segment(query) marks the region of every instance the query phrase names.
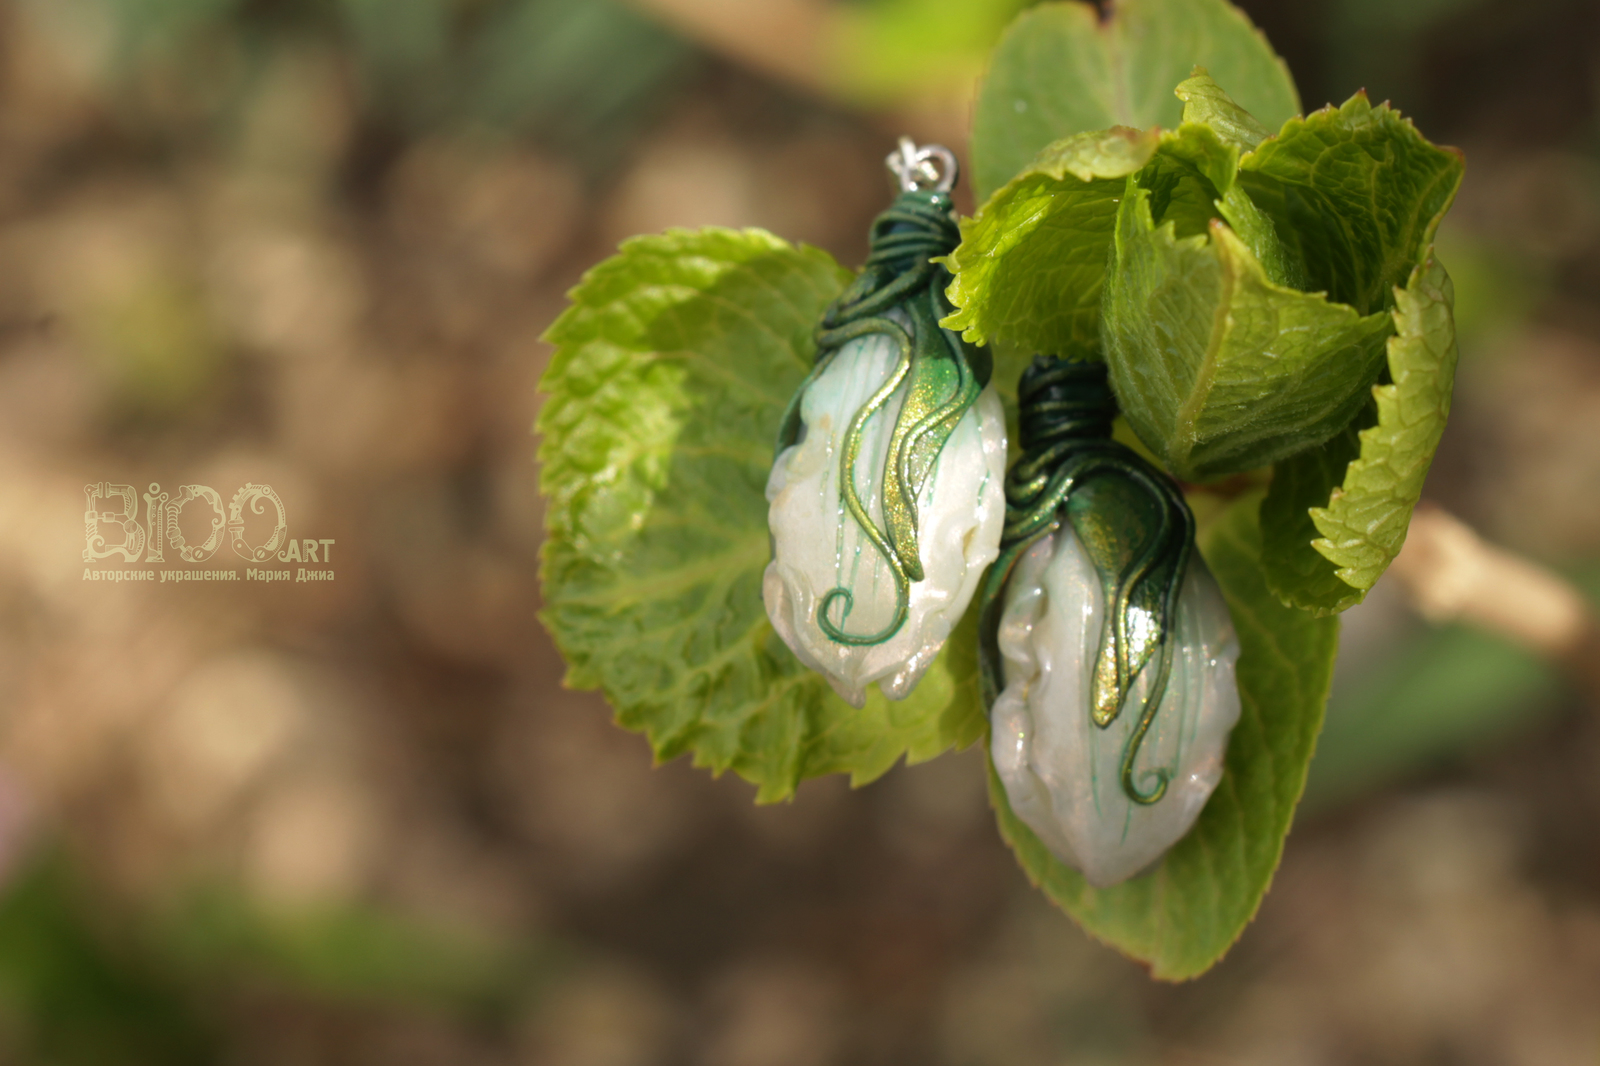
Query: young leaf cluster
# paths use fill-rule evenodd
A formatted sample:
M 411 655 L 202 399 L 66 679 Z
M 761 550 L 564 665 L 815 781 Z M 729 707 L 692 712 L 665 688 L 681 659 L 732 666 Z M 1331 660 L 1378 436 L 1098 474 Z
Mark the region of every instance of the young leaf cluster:
M 1225 0 L 1118 0 L 1107 17 L 1076 1 L 1041 3 L 1020 15 L 997 48 L 976 107 L 971 152 L 982 209 L 961 223 L 962 244 L 948 259 L 955 312 L 944 324 L 995 350 L 995 384 L 1006 393 L 1032 352 L 1105 360 L 1127 422 L 1151 457 L 1194 484 L 1272 468 L 1271 487 L 1201 511 L 1200 550 L 1225 593 L 1242 646 L 1237 672 L 1243 715 L 1232 736 L 1224 776 L 1194 829 L 1146 876 L 1098 891 L 1052 857 L 990 787 L 1001 830 L 1030 878 L 1091 933 L 1175 980 L 1203 972 L 1225 952 L 1254 914 L 1275 870 L 1320 727 L 1337 639 L 1336 613 L 1360 599 L 1398 551 L 1448 411 L 1455 356 L 1451 286 L 1431 244 L 1462 175 L 1459 155 L 1430 144 L 1398 113 L 1361 96 L 1303 117 L 1289 73 L 1253 25 Z M 782 412 L 814 360 L 813 326 L 851 277 L 825 254 L 755 230 L 704 229 L 636 238 L 586 275 L 547 338 L 557 350 L 543 381 L 541 488 L 547 497 L 543 617 L 569 664 L 568 684 L 602 688 L 623 726 L 645 733 L 662 761 L 688 752 L 699 766 L 733 771 L 757 785 L 759 801 L 784 800 L 804 777 L 843 771 L 857 783 L 985 736 L 971 611 L 909 699 L 894 704 L 871 688 L 863 711 L 845 704 L 776 637 L 762 607 L 761 578 L 769 556 L 765 489 Z
M 1127 423 L 1154 457 L 1185 482 L 1206 482 L 1272 467 L 1270 491 L 1237 499 L 1202 539 L 1202 551 L 1225 592 L 1241 640 L 1238 680 L 1244 714 L 1231 739 L 1225 775 L 1195 827 L 1148 876 L 1098 891 L 1053 858 L 991 789 L 1004 834 L 1032 879 L 1093 934 L 1176 980 L 1205 971 L 1240 933 L 1270 883 L 1309 764 L 1336 649 L 1336 613 L 1358 601 L 1397 554 L 1447 415 L 1455 360 L 1451 283 L 1433 253 L 1433 237 L 1462 177 L 1460 154 L 1432 145 L 1388 105 L 1372 106 L 1364 95 L 1300 118 L 1292 85 L 1265 45 L 1226 3 L 1126 0 L 1103 22 L 1082 4 L 1043 4 L 1012 27 L 979 102 L 975 167 L 995 190 L 963 228 L 963 243 L 949 258 L 955 314 L 945 321 L 974 342 L 1106 361 Z M 1152 121 L 1135 73 L 1173 72 L 1160 38 L 1134 29 L 1200 18 L 1169 111 Z M 1073 75 L 1051 77 L 1056 64 L 1073 64 Z M 1019 144 L 1036 153 L 1019 164 Z
M 1106 361 L 1127 423 L 1150 452 L 1181 480 L 1201 484 L 1274 466 L 1273 488 L 1263 507 L 1264 567 L 1272 591 L 1285 603 L 1318 613 L 1335 613 L 1360 600 L 1397 552 L 1446 417 L 1455 357 L 1449 280 L 1433 255 L 1433 238 L 1462 178 L 1460 153 L 1430 144 L 1389 105 L 1374 106 L 1360 93 L 1343 105 L 1284 120 L 1275 134 L 1199 65 L 1170 94 L 1179 110 L 1173 128 L 1064 129 L 963 223 L 963 243 L 949 259 L 955 312 L 945 323 L 975 343 Z M 1128 49 L 1157 47 L 1126 27 L 1180 8 L 1190 16 L 1209 5 L 1178 0 L 1128 0 L 1108 23 L 1088 22 L 1077 4 L 1042 5 L 1020 19 L 996 53 L 1014 62 L 991 75 L 980 102 L 974 148 L 1000 152 L 1039 135 L 1038 113 L 1061 114 L 1034 85 L 1047 82 L 1042 56 L 1123 54 L 1089 98 L 1125 102 L 1138 96 L 1126 87 Z M 1278 65 L 1221 55 L 1244 78 L 1249 96 L 1270 102 L 1294 98 L 1292 85 L 1266 89 Z M 1216 39 L 1235 23 L 1218 12 Z M 1015 119 L 995 101 L 1010 99 Z

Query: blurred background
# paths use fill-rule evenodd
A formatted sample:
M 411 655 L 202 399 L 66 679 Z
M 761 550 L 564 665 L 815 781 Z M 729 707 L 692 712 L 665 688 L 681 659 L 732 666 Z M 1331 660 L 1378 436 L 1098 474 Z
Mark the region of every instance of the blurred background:
M 656 1066 L 1319 1064 L 1600 1064 L 1600 701 L 1532 654 L 1471 628 L 1429 626 L 1390 581 L 1349 614 L 1327 731 L 1282 869 L 1260 915 L 1222 966 L 1195 983 L 1166 987 L 1083 935 L 1030 888 L 992 829 L 978 751 L 947 756 L 853 792 L 838 778 L 807 783 L 792 804 L 757 809 L 750 786 L 673 763 L 653 770 L 646 742 L 614 727 L 599 697 L 560 688 L 562 665 L 536 618 L 540 510 L 530 430 L 548 349 L 538 339 L 578 277 L 628 235 L 679 225 L 762 226 L 860 263 L 868 221 L 890 195 L 881 160 L 901 131 L 961 144 L 972 83 L 1015 0 L 0 0 L 0 1063 Z M 1469 156 L 1468 176 L 1442 242 L 1457 285 L 1462 358 L 1455 410 L 1428 494 L 1494 541 L 1600 589 L 1600 7 L 1583 0 L 1242 0 L 1294 70 L 1308 108 L 1366 88 Z M 295 536 L 334 539 L 332 584 L 112 585 L 81 581 L 84 484 L 276 488 Z

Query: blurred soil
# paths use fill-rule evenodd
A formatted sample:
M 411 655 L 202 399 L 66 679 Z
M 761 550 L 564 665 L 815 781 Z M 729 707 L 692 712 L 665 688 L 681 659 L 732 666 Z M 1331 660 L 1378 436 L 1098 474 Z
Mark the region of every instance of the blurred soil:
M 317 42 L 277 46 L 236 98 L 219 105 L 158 77 L 129 86 L 44 4 L 0 3 L 0 859 L 16 898 L 0 909 L 0 985 L 27 993 L 0 1013 L 0 1061 L 782 1066 L 840 1063 L 1055 1064 L 1595 1064 L 1600 1053 L 1600 718 L 1579 695 L 1557 695 L 1554 711 L 1301 822 L 1261 916 L 1213 975 L 1171 988 L 1086 938 L 1030 888 L 992 829 L 979 752 L 948 756 L 853 792 L 838 778 L 808 782 L 791 805 L 756 808 L 750 786 L 673 763 L 653 769 L 645 741 L 614 727 L 600 697 L 561 688 L 562 664 L 536 617 L 541 508 L 530 433 L 547 349 L 538 339 L 580 274 L 627 236 L 680 225 L 762 226 L 857 264 L 887 189 L 880 165 L 892 119 L 819 102 L 711 57 L 662 89 L 607 161 L 462 121 L 408 131 L 374 114 L 344 56 Z M 1535 125 L 1508 124 L 1503 109 L 1450 97 L 1487 43 L 1458 26 L 1422 67 L 1424 131 L 1468 148 L 1470 173 L 1448 240 L 1463 295 L 1465 350 L 1458 410 L 1429 492 L 1500 542 L 1563 566 L 1600 555 L 1600 204 L 1591 79 Z M 296 536 L 332 538 L 332 584 L 110 585 L 80 581 L 84 484 L 274 486 Z M 79 938 L 132 1008 L 49 1017 L 62 1001 L 51 961 Z M 1348 677 L 1421 626 L 1395 598 L 1381 596 L 1350 616 Z M 1334 76 L 1303 13 L 1268 2 L 1247 5 L 1301 69 Z M 1593 22 L 1578 4 L 1544 3 L 1512 28 L 1562 42 Z M 81 1016 L 113 1035 L 91 1044 Z M 1481 75 L 1515 87 L 1518 69 Z

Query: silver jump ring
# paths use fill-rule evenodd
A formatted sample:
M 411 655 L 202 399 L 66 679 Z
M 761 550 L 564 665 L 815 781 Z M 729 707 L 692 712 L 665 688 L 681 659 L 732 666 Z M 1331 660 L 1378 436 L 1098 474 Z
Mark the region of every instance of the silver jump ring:
M 931 144 L 918 146 L 909 137 L 901 136 L 897 150 L 886 158 L 887 167 L 896 175 L 902 190 L 907 192 L 931 189 L 938 192 L 949 192 L 955 185 L 958 174 L 958 165 L 954 154 L 944 146 Z

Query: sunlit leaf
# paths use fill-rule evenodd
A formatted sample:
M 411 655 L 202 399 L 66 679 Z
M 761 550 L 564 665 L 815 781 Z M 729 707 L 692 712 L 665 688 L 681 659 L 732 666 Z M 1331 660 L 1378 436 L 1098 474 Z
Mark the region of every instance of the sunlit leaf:
M 1126 176 L 1142 168 L 1155 152 L 1158 136 L 1116 127 L 1103 132 L 1075 135 L 1048 147 L 1035 162 L 991 198 L 974 218 L 961 221 L 962 243 L 948 260 L 954 279 L 948 294 L 959 310 L 943 322 L 947 328 L 963 330 L 966 340 L 983 345 L 1000 338 L 1033 352 L 1081 355 L 1098 352 L 1101 286 L 1118 202 L 1123 194 Z
M 1045 146 L 1072 135 L 1120 126 L 1142 129 L 1178 126 L 1184 105 L 1171 92 L 1198 65 L 1207 68 L 1241 106 L 1269 128 L 1276 128 L 1300 110 L 1299 98 L 1285 65 L 1245 15 L 1225 0 L 1119 0 L 1104 21 L 1092 5 L 1079 2 L 1043 3 L 1021 14 L 1009 28 L 994 53 L 975 108 L 971 148 L 977 193 L 982 200 L 1022 171 Z
M 1458 353 L 1452 316 L 1453 290 L 1445 269 L 1431 256 L 1414 271 L 1408 288 L 1398 292 L 1394 316 L 1398 335 L 1388 345 L 1388 365 L 1392 383 L 1376 387 L 1377 425 L 1360 432 L 1360 451 L 1326 506 L 1309 512 L 1320 536 L 1311 545 L 1336 568 L 1336 576 L 1353 589 L 1367 591 L 1399 552 L 1448 416 Z
M 572 290 L 572 305 L 546 335 L 559 348 L 543 381 L 541 490 L 548 498 L 542 562 L 545 619 L 569 665 L 568 684 L 603 690 L 623 726 L 646 733 L 660 760 L 691 752 L 697 765 L 736 772 L 758 785 L 762 801 L 785 799 L 802 778 L 841 771 L 860 783 L 884 773 L 902 754 L 919 761 L 976 739 L 984 729 L 970 621 L 958 628 L 911 696 L 895 704 L 871 688 L 866 708 L 858 711 L 835 696 L 820 676 L 804 668 L 773 632 L 761 601 L 761 578 L 769 556 L 765 487 L 781 416 L 813 359 L 812 329 L 849 277 L 826 254 L 756 231 L 705 230 L 631 239 Z

